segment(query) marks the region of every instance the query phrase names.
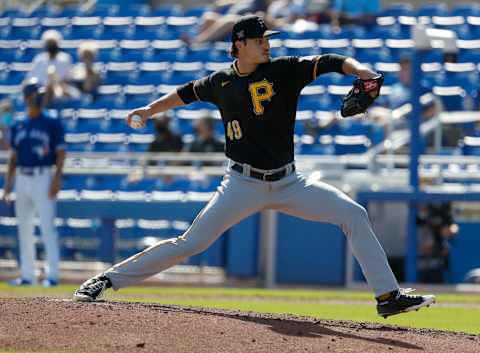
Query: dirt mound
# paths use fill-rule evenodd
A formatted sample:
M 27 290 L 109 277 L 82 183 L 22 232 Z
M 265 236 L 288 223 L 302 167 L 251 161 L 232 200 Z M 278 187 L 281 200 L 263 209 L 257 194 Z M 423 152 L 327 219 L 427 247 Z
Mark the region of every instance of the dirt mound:
M 210 353 L 215 352 L 343 352 L 427 352 L 436 353 L 441 352 L 480 353 L 480 336 L 432 330 L 422 330 L 375 324 L 344 321 L 317 320 L 312 318 L 286 315 L 274 315 L 151 304 L 114 302 L 78 303 L 67 300 L 44 298 L 2 298 L 0 302 L 0 350 L 54 351 L 99 353 L 104 352 L 114 353 L 159 352 L 173 353 L 180 352 Z

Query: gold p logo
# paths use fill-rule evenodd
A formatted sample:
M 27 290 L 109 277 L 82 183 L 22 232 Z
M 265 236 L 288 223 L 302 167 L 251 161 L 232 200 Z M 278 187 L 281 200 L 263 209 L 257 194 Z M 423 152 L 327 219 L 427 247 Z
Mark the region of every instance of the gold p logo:
M 270 101 L 271 97 L 275 94 L 273 90 L 273 85 L 265 79 L 261 81 L 252 83 L 249 86 L 249 92 L 250 90 L 253 106 L 253 110 L 256 115 L 262 115 L 264 112 L 264 108 L 262 105 L 262 101 Z

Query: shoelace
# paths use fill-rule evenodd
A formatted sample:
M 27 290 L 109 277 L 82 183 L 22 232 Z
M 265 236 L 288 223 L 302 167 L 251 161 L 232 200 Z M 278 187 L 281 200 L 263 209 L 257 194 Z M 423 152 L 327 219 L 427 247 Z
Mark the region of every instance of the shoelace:
M 400 288 L 397 297 L 398 298 L 402 295 L 404 295 L 411 298 L 419 298 L 422 297 L 418 295 L 414 295 L 408 294 L 413 292 L 417 289 L 411 288 Z
M 85 291 L 90 295 L 92 295 L 99 290 L 103 289 L 104 285 L 103 281 L 100 281 L 100 280 L 82 289 Z

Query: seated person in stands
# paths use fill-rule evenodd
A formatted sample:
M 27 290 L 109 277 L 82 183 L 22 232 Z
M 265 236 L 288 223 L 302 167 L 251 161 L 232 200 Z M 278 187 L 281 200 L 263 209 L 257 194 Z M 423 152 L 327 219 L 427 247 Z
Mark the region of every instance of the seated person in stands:
M 62 40 L 61 34 L 55 30 L 48 30 L 43 33 L 41 38 L 44 45 L 45 52 L 37 54 L 33 60 L 33 65 L 31 71 L 26 75 L 25 83 L 35 76 L 39 85 L 46 87 L 45 104 L 47 106 L 54 104 L 55 101 L 70 97 L 72 94 L 72 87 L 67 83 L 71 80 L 72 62 L 72 58 L 68 53 L 60 51 L 60 44 Z
M 97 44 L 93 41 L 85 41 L 80 44 L 78 51 L 78 56 L 81 62 L 81 63 L 74 68 L 72 78 L 74 84 L 82 93 L 90 95 L 94 97 L 101 82 L 101 77 L 99 72 L 93 66 L 98 51 Z
M 9 149 L 9 143 L 8 139 L 10 128 L 13 124 L 14 116 L 13 108 L 11 100 L 8 98 L 0 100 L 0 134 L 1 132 L 0 141 L 0 150 L 5 150 Z
M 193 38 L 185 36 L 182 39 L 188 44 L 202 43 L 221 40 L 229 34 L 239 16 L 243 16 L 250 13 L 262 12 L 265 13 L 270 2 L 270 0 L 243 0 L 239 1 L 227 0 L 219 0 L 215 2 L 214 10 L 210 11 L 206 11 L 203 15 L 199 27 L 197 36 Z
M 398 108 L 407 103 L 411 103 L 411 60 L 410 56 L 403 56 L 400 60 L 399 82 L 392 86 L 391 94 L 389 96 L 389 108 L 394 109 Z M 437 98 L 431 93 L 430 89 L 426 87 L 426 84 L 421 84 L 421 97 L 420 102 L 422 106 L 422 120 L 427 120 L 436 116 L 441 110 L 441 104 Z M 442 138 L 441 145 L 444 147 L 455 147 L 458 145 L 458 141 L 463 134 L 460 126 L 453 124 L 442 124 Z M 426 138 L 425 142 L 427 147 L 433 147 L 435 143 L 434 133 L 430 133 Z M 396 128 L 406 128 L 407 123 L 404 119 L 403 124 L 396 124 Z
M 180 152 L 183 148 L 183 144 L 181 136 L 174 133 L 170 128 L 170 117 L 165 114 L 155 120 L 155 140 L 150 143 L 148 150 L 148 152 Z M 158 165 L 157 161 L 149 160 L 148 163 L 150 165 Z
M 224 143 L 219 140 L 215 137 L 214 130 L 214 125 L 215 119 L 209 116 L 205 116 L 197 121 L 195 128 L 197 134 L 194 140 L 186 149 L 189 152 L 209 153 L 212 152 L 224 152 Z
M 339 26 L 352 24 L 359 25 L 364 25 L 368 26 L 376 24 L 376 18 L 381 8 L 379 0 L 332 0 L 331 7 L 332 26 L 338 28 Z
M 304 18 L 307 0 L 246 0 L 238 1 L 224 0 L 217 2 L 217 11 L 207 11 L 203 16 L 201 25 L 199 27 L 198 35 L 194 38 L 190 38 L 186 36 L 182 38 L 188 45 L 222 40 L 231 32 L 234 23 L 242 16 L 249 14 L 258 14 L 264 17 L 265 21 L 270 28 L 280 28 L 293 23 L 300 18 Z M 218 10 L 227 7 L 223 14 Z
M 395 109 L 405 104 L 410 103 L 411 97 L 411 57 L 406 55 L 401 57 L 399 64 L 400 64 L 399 81 L 392 86 L 391 93 L 388 98 L 388 104 L 390 109 Z M 432 99 L 428 99 L 426 97 L 421 101 L 424 109 L 422 116 L 425 120 L 434 116 L 438 113 L 438 104 Z M 422 95 L 430 92 L 431 91 L 422 85 Z
M 444 274 L 450 274 L 450 246 L 449 241 L 455 237 L 458 233 L 459 229 L 458 225 L 454 221 L 452 209 L 450 203 L 441 203 L 439 204 L 428 204 L 421 206 L 417 218 L 417 225 L 419 226 L 418 247 L 418 258 L 417 262 L 418 272 L 418 278 L 421 283 L 445 283 Z

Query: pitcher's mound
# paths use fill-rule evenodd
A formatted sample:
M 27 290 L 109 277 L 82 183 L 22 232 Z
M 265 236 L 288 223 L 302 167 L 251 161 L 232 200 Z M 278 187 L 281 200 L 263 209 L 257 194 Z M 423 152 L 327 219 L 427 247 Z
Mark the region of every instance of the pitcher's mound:
M 183 307 L 167 305 L 117 302 L 80 303 L 65 300 L 42 298 L 0 299 L 0 350 L 39 352 L 97 353 L 106 352 L 112 353 L 161 352 L 170 353 L 183 352 L 207 353 L 228 352 L 251 353 L 270 352 L 353 352 L 357 353 L 402 352 L 420 352 L 437 353 L 441 352 L 480 353 L 480 336 L 423 329 L 415 329 L 376 324 L 324 320 L 302 317 Z

